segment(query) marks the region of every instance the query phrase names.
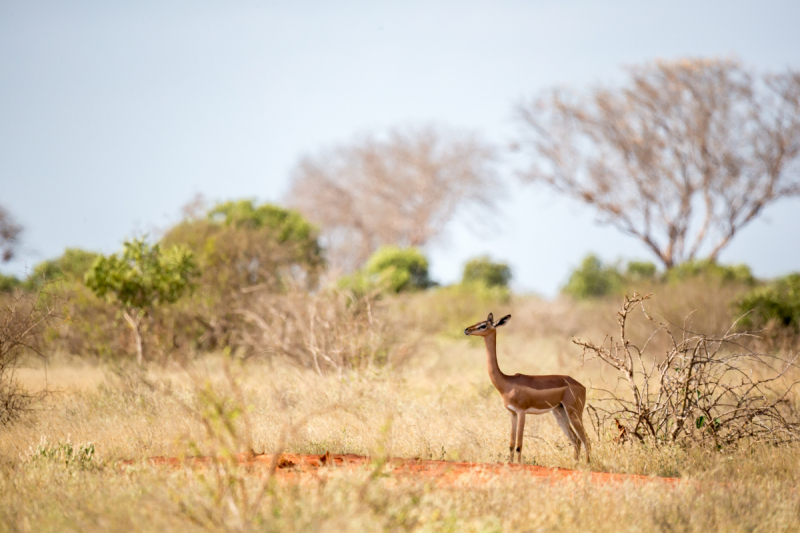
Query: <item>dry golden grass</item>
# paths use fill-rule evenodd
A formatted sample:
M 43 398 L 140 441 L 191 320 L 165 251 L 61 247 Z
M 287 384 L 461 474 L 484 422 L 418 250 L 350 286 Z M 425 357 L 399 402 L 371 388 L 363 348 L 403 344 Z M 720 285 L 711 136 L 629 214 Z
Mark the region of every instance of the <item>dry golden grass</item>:
M 0 432 L 0 531 L 190 531 L 194 530 L 337 531 L 791 531 L 800 527 L 800 446 L 768 447 L 758 446 L 718 451 L 614 444 L 610 435 L 590 435 L 594 446 L 591 470 L 684 478 L 678 485 L 594 485 L 582 480 L 554 483 L 521 475 L 505 475 L 481 484 L 471 484 L 468 477 L 446 486 L 431 480 L 386 477 L 370 471 L 331 471 L 299 481 L 281 481 L 267 486 L 262 499 L 255 503 L 263 480 L 225 462 L 215 474 L 150 466 L 142 460 L 152 456 L 216 455 L 253 448 L 256 453 L 275 451 L 288 424 L 299 426 L 287 436 L 284 451 L 299 453 L 335 453 L 493 462 L 507 459 L 509 419 L 487 377 L 482 342 L 451 336 L 432 337 L 406 366 L 322 375 L 280 359 L 232 362 L 223 355 L 208 355 L 187 366 L 152 367 L 141 377 L 132 367 L 114 373 L 107 367 L 74 360 L 53 360 L 47 367 L 47 383 L 59 389 L 39 411 Z M 546 303 L 531 299 L 511 302 L 514 319 L 499 338 L 500 365 L 506 373 L 567 373 L 588 384 L 604 378 L 599 366 L 580 367 L 577 349 L 564 340 L 566 329 L 602 330 L 605 319 L 591 320 L 592 309 L 553 309 L 565 319 L 533 331 L 527 325 L 546 315 Z M 572 461 L 572 450 L 550 416 L 530 417 L 523 452 L 526 463 L 584 469 L 588 466 Z M 94 445 L 95 454 L 85 461 L 64 460 L 65 443 Z M 43 383 L 44 368 L 30 368 L 19 374 L 24 383 L 35 388 Z M 125 460 L 134 460 L 134 466 L 120 467 Z

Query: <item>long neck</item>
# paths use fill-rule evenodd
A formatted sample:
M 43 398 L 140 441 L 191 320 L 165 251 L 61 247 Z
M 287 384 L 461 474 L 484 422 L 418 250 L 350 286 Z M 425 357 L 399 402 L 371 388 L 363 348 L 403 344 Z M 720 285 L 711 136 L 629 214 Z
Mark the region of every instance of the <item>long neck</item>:
M 493 331 L 485 336 L 484 339 L 486 348 L 488 372 L 491 381 L 497 390 L 502 393 L 506 390 L 507 376 L 501 372 L 497 361 L 496 346 L 496 331 Z

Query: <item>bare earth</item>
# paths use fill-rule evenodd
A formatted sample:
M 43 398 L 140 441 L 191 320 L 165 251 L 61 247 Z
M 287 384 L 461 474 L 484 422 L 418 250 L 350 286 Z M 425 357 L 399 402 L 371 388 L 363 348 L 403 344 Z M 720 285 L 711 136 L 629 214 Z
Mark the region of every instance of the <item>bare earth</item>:
M 431 460 L 389 458 L 383 466 L 381 471 L 399 477 L 410 476 L 433 479 L 442 484 L 453 483 L 463 477 L 467 477 L 471 483 L 485 481 L 503 475 L 524 473 L 553 482 L 569 480 L 585 480 L 597 484 L 614 483 L 632 483 L 636 484 L 655 483 L 674 484 L 680 482 L 679 478 L 650 477 L 646 476 L 585 471 L 529 465 L 511 465 L 503 463 L 478 463 Z M 327 454 L 320 455 L 281 454 L 276 462 L 276 473 L 279 478 L 288 479 L 302 478 L 320 472 L 324 469 L 341 468 L 353 469 L 375 467 L 376 463 L 369 457 L 350 454 Z M 267 454 L 239 454 L 235 457 L 239 463 L 252 470 L 253 475 L 267 475 L 274 456 Z M 151 465 L 203 467 L 213 462 L 211 457 L 192 457 L 183 459 L 178 457 L 152 457 L 148 460 Z M 134 464 L 128 460 L 127 465 Z

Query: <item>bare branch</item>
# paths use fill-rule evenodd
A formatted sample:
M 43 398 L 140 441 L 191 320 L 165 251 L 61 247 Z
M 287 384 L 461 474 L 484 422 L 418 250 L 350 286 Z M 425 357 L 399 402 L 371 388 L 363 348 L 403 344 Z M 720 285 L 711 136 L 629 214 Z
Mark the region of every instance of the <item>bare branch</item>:
M 594 415 L 599 428 L 613 421 L 640 441 L 651 440 L 656 444 L 670 442 L 685 444 L 734 445 L 745 439 L 775 443 L 795 441 L 800 437 L 800 425 L 792 413 L 790 401 L 798 381 L 790 379 L 798 370 L 798 356 L 785 360 L 773 355 L 756 353 L 742 348 L 739 341 L 749 334 L 733 333 L 731 328 L 719 337 L 691 332 L 682 327 L 660 323 L 641 349 L 627 338 L 626 324 L 632 311 L 649 297 L 635 294 L 626 298 L 618 315 L 621 337 L 617 342 L 611 341 L 598 346 L 589 342 L 574 340 L 590 358 L 598 358 L 617 370 L 620 381 L 628 384 L 627 394 L 621 394 L 615 390 L 594 389 L 600 394 L 594 405 Z M 661 356 L 645 354 L 647 345 L 658 332 L 670 339 L 666 353 Z M 656 323 L 645 311 L 645 318 Z M 676 337 L 676 329 L 680 332 L 680 342 Z
M 334 266 L 348 270 L 357 268 L 381 245 L 413 246 L 420 247 L 439 236 L 458 211 L 465 207 L 491 208 L 500 195 L 501 187 L 491 167 L 494 151 L 474 136 L 446 132 L 429 127 L 405 132 L 391 131 L 385 140 L 370 136 L 348 146 L 342 146 L 315 158 L 307 157 L 301 160 L 293 173 L 289 201 L 314 222 L 321 226 L 329 257 Z
M 521 175 L 524 179 L 547 184 L 555 190 L 595 208 L 601 222 L 608 223 L 642 241 L 668 268 L 704 252 L 714 260 L 741 229 L 761 214 L 766 207 L 779 199 L 800 195 L 800 73 L 794 72 L 756 77 L 734 60 L 689 59 L 673 62 L 662 61 L 629 69 L 629 85 L 616 89 L 596 87 L 582 95 L 560 90 L 550 91 L 517 109 L 524 137 L 519 144 L 529 150 L 533 163 Z

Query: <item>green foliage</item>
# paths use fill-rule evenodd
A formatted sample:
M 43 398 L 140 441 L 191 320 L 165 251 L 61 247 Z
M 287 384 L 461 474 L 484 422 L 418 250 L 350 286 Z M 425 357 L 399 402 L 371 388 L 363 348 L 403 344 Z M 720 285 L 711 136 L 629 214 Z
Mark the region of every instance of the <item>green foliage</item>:
M 736 305 L 741 313 L 748 313 L 742 320 L 742 324 L 747 327 L 765 327 L 771 325 L 792 329 L 795 333 L 800 332 L 800 273 L 794 273 L 776 280 L 764 287 L 752 290 Z
M 221 203 L 209 211 L 206 220 L 186 220 L 169 231 L 162 241 L 166 244 L 181 244 L 193 251 L 203 272 L 200 285 L 217 298 L 257 285 L 263 284 L 274 290 L 280 288 L 282 276 L 288 271 L 301 270 L 312 281 L 324 262 L 322 251 L 318 241 L 318 230 L 297 212 L 269 204 L 255 205 L 252 199 Z
M 589 254 L 584 259 L 579 267 L 572 272 L 566 285 L 562 288 L 562 292 L 578 299 L 585 299 L 619 293 L 624 289 L 624 278 L 615 265 L 605 265 L 595 254 Z
M 148 354 L 150 360 L 186 357 L 194 352 L 241 347 L 245 320 L 239 311 L 268 292 L 279 292 L 298 281 L 314 287 L 317 274 L 324 263 L 315 228 L 294 211 L 246 200 L 220 204 L 196 217 L 190 217 L 170 228 L 161 241 L 146 252 L 131 248 L 108 258 L 103 258 L 84 284 L 78 252 L 68 250 L 62 258 L 44 263 L 43 272 L 64 279 L 58 290 L 70 295 L 61 312 L 68 319 L 58 331 L 47 333 L 53 348 L 76 355 L 112 359 L 132 352 Z M 128 324 L 134 331 L 134 337 L 119 333 Z M 144 265 L 140 265 L 127 254 L 139 256 Z
M 743 264 L 733 265 L 721 265 L 711 260 L 705 259 L 703 260 L 691 260 L 678 265 L 667 271 L 664 277 L 667 282 L 679 282 L 694 278 L 704 278 L 710 281 L 714 281 L 724 283 L 737 283 L 749 285 L 754 285 L 756 281 L 749 267 Z
M 487 287 L 500 287 L 507 288 L 509 283 L 512 278 L 512 273 L 510 267 L 504 263 L 494 262 L 487 256 L 480 256 L 469 261 L 465 264 L 462 279 L 462 284 L 469 284 L 480 283 Z
M 632 281 L 652 281 L 656 280 L 657 268 L 654 263 L 647 261 L 634 261 L 636 260 L 628 262 L 625 275 L 626 279 Z
M 105 257 L 99 256 L 85 276 L 85 284 L 100 298 L 112 295 L 123 307 L 143 310 L 153 306 L 177 301 L 190 286 L 192 279 L 199 273 L 191 252 L 183 248 L 175 246 L 163 252 L 159 244 L 149 245 L 142 239 L 124 242 L 124 248 L 121 255 L 115 254 Z
M 0 293 L 8 293 L 13 291 L 13 290 L 22 286 L 23 282 L 14 276 L 10 276 L 0 273 Z
M 98 257 L 84 279 L 86 285 L 98 298 L 111 297 L 122 307 L 122 314 L 134 333 L 137 353 L 137 361 L 142 364 L 144 351 L 142 331 L 142 322 L 152 308 L 177 301 L 190 287 L 193 279 L 200 273 L 191 252 L 182 247 L 174 246 L 164 251 L 159 244 L 149 245 L 142 238 L 124 243 L 124 248 L 121 255 L 114 254 L 107 257 Z
M 362 270 L 360 270 L 348 275 L 342 276 L 337 283 L 337 287 L 342 290 L 351 292 L 357 296 L 364 296 L 372 292 L 378 293 L 383 290 L 380 284 L 383 282 L 388 285 L 388 280 L 383 280 L 376 276 L 369 276 Z
M 163 245 L 182 245 L 192 251 L 201 271 L 200 277 L 196 280 L 197 290 L 170 309 L 168 318 L 171 324 L 164 326 L 164 342 L 169 346 L 175 343 L 195 349 L 212 350 L 224 347 L 235 348 L 240 344 L 243 318 L 239 311 L 264 294 L 282 292 L 295 283 L 310 288 L 316 285 L 318 275 L 324 265 L 323 251 L 318 241 L 318 230 L 297 212 L 268 204 L 259 205 L 250 200 L 238 200 L 217 205 L 198 218 L 188 218 L 170 229 L 161 241 Z
M 63 255 L 55 259 L 43 261 L 36 266 L 33 273 L 28 279 L 28 284 L 31 286 L 44 280 L 52 280 L 59 279 L 69 281 L 77 281 L 82 280 L 85 275 L 92 266 L 98 257 L 96 253 L 74 248 L 67 248 Z
M 61 283 L 58 288 L 64 294 L 69 296 L 65 298 L 61 313 L 66 319 L 57 331 L 48 331 L 47 338 L 52 350 L 87 357 L 94 357 L 104 359 L 112 359 L 128 352 L 127 336 L 120 335 L 119 331 L 124 325 L 116 304 L 100 298 L 81 281 Z
M 296 211 L 269 204 L 255 205 L 253 200 L 240 200 L 226 202 L 218 205 L 208 212 L 208 219 L 223 223 L 229 226 L 244 227 L 253 229 L 268 228 L 275 230 L 277 239 L 281 242 L 293 242 L 313 245 L 316 240 L 316 228 Z
M 94 466 L 93 460 L 95 452 L 95 447 L 93 443 L 87 443 L 75 445 L 68 441 L 64 442 L 51 443 L 43 437 L 35 449 L 31 452 L 29 461 L 36 463 L 58 463 L 62 464 L 67 468 L 88 469 Z
M 635 290 L 642 291 L 641 285 L 651 285 L 663 283 L 683 283 L 694 280 L 730 285 L 754 285 L 756 281 L 749 267 L 745 265 L 721 265 L 709 260 L 694 260 L 676 266 L 660 276 L 655 264 L 647 261 L 629 261 L 623 271 L 619 264 L 604 264 L 595 254 L 590 254 L 585 257 L 580 266 L 571 273 L 569 280 L 561 292 L 579 299 L 595 298 L 611 295 L 618 295 Z
M 384 246 L 379 249 L 369 258 L 363 272 L 372 279 L 386 280 L 389 290 L 395 293 L 424 289 L 428 288 L 433 285 L 428 273 L 428 261 L 422 253 L 415 248 L 400 248 L 393 246 Z

